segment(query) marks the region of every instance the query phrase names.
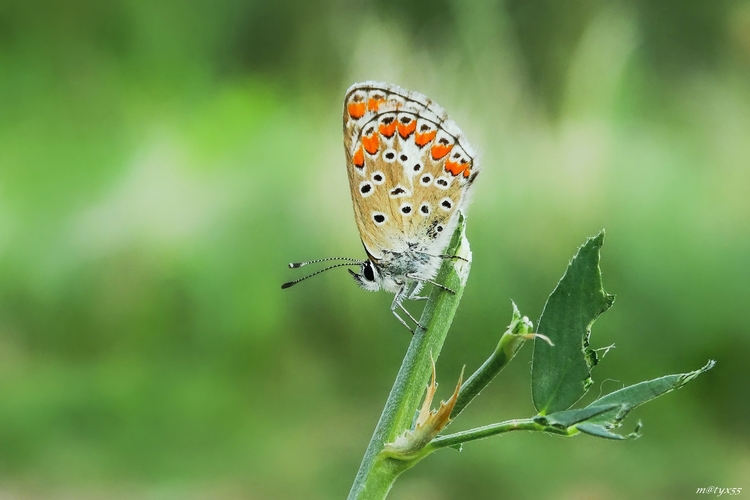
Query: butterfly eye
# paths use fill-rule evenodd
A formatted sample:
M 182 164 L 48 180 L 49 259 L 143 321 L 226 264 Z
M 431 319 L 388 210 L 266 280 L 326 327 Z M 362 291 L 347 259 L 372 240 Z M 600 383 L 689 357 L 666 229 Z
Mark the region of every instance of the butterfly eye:
M 365 279 L 371 282 L 375 280 L 374 272 L 372 266 L 371 262 L 368 259 L 363 265 L 363 274 Z

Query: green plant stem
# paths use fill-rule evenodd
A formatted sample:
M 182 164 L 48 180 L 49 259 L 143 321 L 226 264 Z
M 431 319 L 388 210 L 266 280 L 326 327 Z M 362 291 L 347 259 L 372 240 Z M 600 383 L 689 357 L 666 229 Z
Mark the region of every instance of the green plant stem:
M 426 328 L 417 330 L 410 344 L 373 435 L 365 453 L 360 467 L 349 494 L 348 499 L 384 499 L 398 475 L 412 466 L 416 461 L 400 460 L 381 455 L 384 445 L 393 441 L 411 426 L 431 373 L 430 357 L 438 358 L 462 295 L 470 269 L 471 253 L 464 235 L 465 223 L 462 217 L 445 254 L 458 256 L 462 259 L 445 259 L 435 282 L 454 290 L 454 294 L 434 286 L 419 322 Z
M 566 428 L 547 426 L 537 422 L 532 418 L 527 419 L 516 419 L 489 425 L 448 435 L 437 437 L 423 449 L 422 453 L 425 455 L 442 448 L 459 446 L 464 443 L 481 439 L 508 432 L 521 430 L 532 431 L 538 431 L 567 436 L 571 436 L 579 433 L 574 427 Z
M 512 359 L 521 347 L 529 338 L 523 336 L 531 331 L 532 325 L 526 318 L 522 318 L 515 304 L 513 304 L 513 318 L 508 328 L 502 336 L 496 348 L 486 361 L 466 380 L 462 386 L 455 406 L 451 414 L 451 419 L 455 419 L 465 408 L 494 378 Z

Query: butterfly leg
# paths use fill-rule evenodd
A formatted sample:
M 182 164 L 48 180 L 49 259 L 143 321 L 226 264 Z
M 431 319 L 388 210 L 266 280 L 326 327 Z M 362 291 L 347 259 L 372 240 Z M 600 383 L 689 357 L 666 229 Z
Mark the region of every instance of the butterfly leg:
M 419 277 L 412 275 L 406 275 L 410 278 L 418 281 L 425 282 L 429 283 L 450 293 L 454 295 L 456 292 L 450 288 L 443 285 L 432 280 Z M 424 297 L 415 297 L 412 299 L 419 300 L 425 299 Z
M 441 254 L 435 255 L 424 252 L 417 252 L 419 253 L 428 256 L 428 257 L 444 259 L 457 259 L 462 260 L 466 262 L 469 262 L 466 258 L 456 255 Z
M 448 292 L 453 295 L 457 294 L 454 290 L 441 284 L 431 280 L 424 280 L 431 284 Z
M 398 303 L 397 305 L 408 317 L 410 319 L 415 323 L 417 329 L 424 328 L 413 316 L 403 305 L 402 303 Z M 393 307 L 392 312 L 413 334 L 417 331 L 409 327 L 407 323 L 399 316 Z
M 413 316 L 403 305 L 402 302 L 405 297 L 405 293 L 406 286 L 404 285 L 396 294 L 390 308 L 391 311 L 398 320 L 410 331 L 414 334 L 415 332 L 397 312 L 397 308 L 399 308 L 416 324 L 417 328 L 423 328 L 422 326 Z
M 457 255 L 453 255 L 441 254 L 436 256 L 437 257 L 443 259 L 457 259 L 465 261 L 465 262 L 469 262 L 469 260 L 463 257 Z
M 401 309 L 405 311 L 408 316 L 416 323 L 418 328 L 421 326 L 401 304 L 396 304 L 391 306 L 391 311 L 396 318 L 413 334 L 415 333 L 415 330 L 411 328 L 403 318 L 396 312 L 396 307 L 401 307 Z

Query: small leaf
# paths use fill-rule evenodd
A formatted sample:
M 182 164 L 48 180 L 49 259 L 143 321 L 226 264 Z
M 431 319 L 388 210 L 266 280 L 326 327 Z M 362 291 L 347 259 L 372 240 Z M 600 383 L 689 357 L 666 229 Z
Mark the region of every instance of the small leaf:
M 589 348 L 589 338 L 592 325 L 599 315 L 611 307 L 614 301 L 614 296 L 606 294 L 603 289 L 599 264 L 599 252 L 603 242 L 604 231 L 587 240 L 570 263 L 564 275 L 548 299 L 538 323 L 538 333 L 546 336 L 555 346 L 535 341 L 534 346 L 532 370 L 532 398 L 536 409 L 542 415 L 568 409 L 585 394 L 591 383 L 591 369 L 596 363 L 596 353 Z
M 441 403 L 437 410 L 431 410 L 432 402 L 437 388 L 435 363 L 431 356 L 432 370 L 432 376 L 431 381 L 427 388 L 422 406 L 417 416 L 414 427 L 396 438 L 394 442 L 384 445 L 383 453 L 393 458 L 404 458 L 414 454 L 421 450 L 443 429 L 451 422 L 450 415 L 455 405 L 461 387 L 463 376 L 463 369 L 460 376 L 454 392 L 449 400 Z
M 588 407 L 598 407 L 615 404 L 616 408 L 599 414 L 589 419 L 589 423 L 600 423 L 606 425 L 610 428 L 618 426 L 625 417 L 633 408 L 669 392 L 680 388 L 704 372 L 711 369 L 715 364 L 715 360 L 710 360 L 705 366 L 697 370 L 681 374 L 674 374 L 643 382 L 618 390 L 602 397 L 591 403 Z
M 568 410 L 556 412 L 546 416 L 538 416 L 535 420 L 544 425 L 548 425 L 566 428 L 571 426 L 580 422 L 586 421 L 600 414 L 613 410 L 615 411 L 621 407 L 621 405 L 615 404 L 610 404 L 606 405 L 592 406 L 579 409 Z
M 604 426 L 590 423 L 581 423 L 576 426 L 577 429 L 587 434 L 598 437 L 609 439 L 618 440 L 635 439 L 641 436 L 640 435 L 637 430 L 629 435 L 625 436 L 612 432 Z

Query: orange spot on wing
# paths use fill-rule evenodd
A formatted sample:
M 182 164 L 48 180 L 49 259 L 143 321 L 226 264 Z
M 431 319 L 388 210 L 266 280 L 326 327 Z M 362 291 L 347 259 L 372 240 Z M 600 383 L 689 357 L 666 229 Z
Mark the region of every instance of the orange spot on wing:
M 369 136 L 362 136 L 362 144 L 364 145 L 364 149 L 371 155 L 375 154 L 379 148 L 379 135 L 377 132 Z
M 416 120 L 412 119 L 409 123 L 405 125 L 399 121 L 397 125 L 398 130 L 399 134 L 402 138 L 406 138 L 414 132 L 416 128 Z
M 445 145 L 441 144 L 437 144 L 432 146 L 431 151 L 431 155 L 434 160 L 438 160 L 446 156 L 451 150 L 453 146 L 452 144 Z
M 445 164 L 445 170 L 455 176 L 459 175 L 460 173 L 468 171 L 469 167 L 469 163 L 458 163 L 447 160 Z
M 437 130 L 433 130 L 425 133 L 417 133 L 415 137 L 415 142 L 419 147 L 423 147 L 435 138 Z
M 362 146 L 360 144 L 360 146 L 355 153 L 352 160 L 355 167 L 360 168 L 360 169 L 364 167 L 364 154 Z
M 464 171 L 463 176 L 466 178 L 468 178 L 471 173 L 471 169 L 470 168 L 466 168 Z
M 368 110 L 373 111 L 377 111 L 380 105 L 384 103 L 386 99 L 378 99 L 372 98 L 368 100 L 368 105 L 367 103 Z
M 396 128 L 396 122 L 394 119 L 392 122 L 386 125 L 385 123 L 381 123 L 379 127 L 379 132 L 387 138 L 391 138 L 395 132 Z
M 364 102 L 352 102 L 348 104 L 347 109 L 349 114 L 352 118 L 357 119 L 361 118 L 365 113 L 366 108 Z

